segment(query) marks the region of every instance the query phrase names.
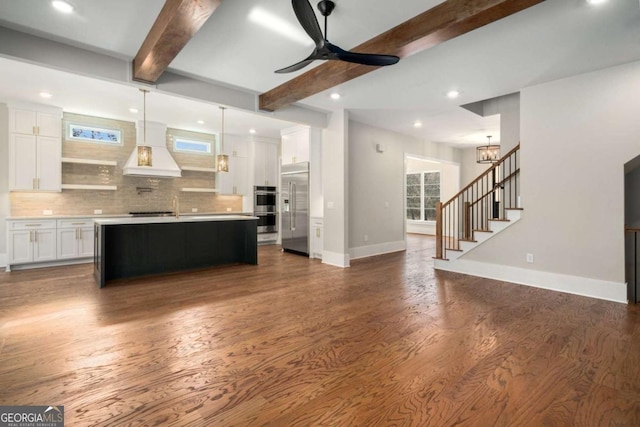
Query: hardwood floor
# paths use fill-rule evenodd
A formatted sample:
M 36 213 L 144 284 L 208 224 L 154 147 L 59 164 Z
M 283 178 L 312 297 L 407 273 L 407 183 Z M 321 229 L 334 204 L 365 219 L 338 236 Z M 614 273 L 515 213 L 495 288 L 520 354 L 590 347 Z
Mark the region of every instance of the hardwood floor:
M 252 426 L 257 425 L 300 426 L 640 426 L 640 307 L 631 306 L 433 270 L 434 238 L 410 235 L 408 251 L 353 261 L 351 269 L 338 269 L 295 255 L 281 253 L 276 246 L 259 247 L 259 266 L 239 265 L 173 275 L 124 281 L 98 289 L 89 265 L 0 273 L 0 405 L 64 405 L 67 426 Z

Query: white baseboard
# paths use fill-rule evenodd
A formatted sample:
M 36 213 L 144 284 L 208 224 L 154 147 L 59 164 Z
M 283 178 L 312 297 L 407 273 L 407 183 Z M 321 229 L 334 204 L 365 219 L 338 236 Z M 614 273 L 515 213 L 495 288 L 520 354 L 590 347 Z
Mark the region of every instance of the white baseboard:
M 324 250 L 322 254 L 322 263 L 344 268 L 350 267 L 350 258 L 349 254 L 338 253 Z
M 409 233 L 421 234 L 434 235 L 436 234 L 435 229 L 435 224 L 429 223 L 417 223 L 413 221 L 407 221 L 406 226 L 406 232 Z
M 406 250 L 406 241 L 403 240 L 399 241 L 358 247 L 350 248 L 351 259 L 355 259 L 379 255 L 388 253 L 401 251 Z
M 6 267 L 7 263 L 7 254 L 5 253 L 0 253 L 0 267 Z
M 450 262 L 445 261 L 437 262 L 438 269 L 509 282 L 517 284 L 562 292 L 627 304 L 627 288 L 626 283 L 621 283 L 541 271 L 501 265 L 485 263 L 461 259 Z

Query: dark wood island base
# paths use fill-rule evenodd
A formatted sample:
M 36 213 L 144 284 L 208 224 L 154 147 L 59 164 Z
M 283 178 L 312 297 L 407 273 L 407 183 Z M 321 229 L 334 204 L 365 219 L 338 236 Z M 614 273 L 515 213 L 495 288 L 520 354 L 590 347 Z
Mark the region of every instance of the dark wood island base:
M 234 263 L 257 264 L 257 217 L 236 216 L 167 218 L 135 218 L 95 220 L 95 240 L 94 273 L 96 282 L 102 287 L 112 280 L 195 269 Z

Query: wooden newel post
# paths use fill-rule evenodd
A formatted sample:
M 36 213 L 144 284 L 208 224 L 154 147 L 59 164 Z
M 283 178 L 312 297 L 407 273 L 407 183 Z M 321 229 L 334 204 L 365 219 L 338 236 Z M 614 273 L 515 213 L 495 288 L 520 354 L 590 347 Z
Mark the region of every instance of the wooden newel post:
M 443 258 L 443 234 L 442 211 L 442 203 L 437 201 L 436 206 L 436 258 L 441 259 Z

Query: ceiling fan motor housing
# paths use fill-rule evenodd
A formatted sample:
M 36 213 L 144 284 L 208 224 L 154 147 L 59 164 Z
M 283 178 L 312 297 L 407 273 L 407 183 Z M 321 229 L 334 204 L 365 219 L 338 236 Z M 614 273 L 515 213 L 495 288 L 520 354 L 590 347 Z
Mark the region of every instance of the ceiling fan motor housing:
M 322 0 L 317 4 L 318 9 L 324 17 L 326 17 L 330 15 L 334 9 L 335 8 L 335 4 L 333 1 L 329 0 Z

